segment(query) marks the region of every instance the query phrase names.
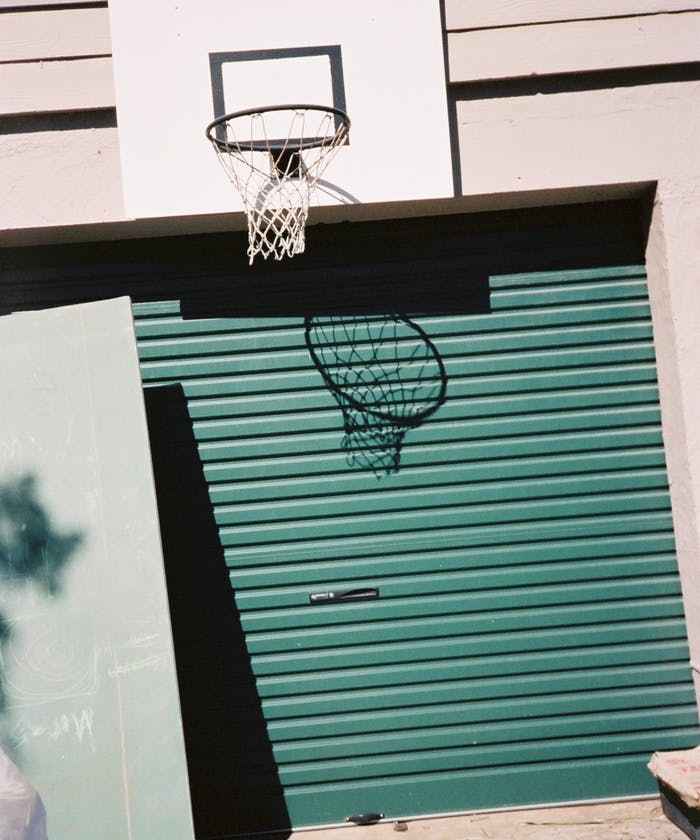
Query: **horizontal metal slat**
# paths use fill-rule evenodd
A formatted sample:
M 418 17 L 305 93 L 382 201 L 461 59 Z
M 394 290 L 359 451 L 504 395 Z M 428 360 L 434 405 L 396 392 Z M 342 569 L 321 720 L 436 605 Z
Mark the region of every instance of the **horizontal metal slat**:
M 584 669 L 532 674 L 512 672 L 506 665 L 505 674 L 422 684 L 396 685 L 390 693 L 383 687 L 360 687 L 347 691 L 329 691 L 265 699 L 263 705 L 270 732 L 284 738 L 293 737 L 299 727 L 304 728 L 311 722 L 330 731 L 346 731 L 358 718 L 369 732 L 374 726 L 392 728 L 383 720 L 404 709 L 408 714 L 431 709 L 438 697 L 441 709 L 477 701 L 488 715 L 492 703 L 507 709 L 510 703 L 527 705 L 538 698 L 557 704 L 560 697 L 591 698 L 592 706 L 615 692 L 632 692 L 638 700 L 648 691 L 652 693 L 669 689 L 687 691 L 688 662 L 644 662 L 639 664 L 600 668 L 588 667 Z
M 222 349 L 218 352 L 205 352 L 207 347 L 201 347 L 196 354 L 179 345 L 166 355 L 161 348 L 143 348 L 141 352 L 141 366 L 143 378 L 149 382 L 169 378 L 190 378 L 277 373 L 288 372 L 296 376 L 299 371 L 307 370 L 312 383 L 317 381 L 318 373 L 314 367 L 306 347 L 267 347 L 263 350 L 236 351 L 231 349 L 226 341 L 221 341 Z M 443 340 L 436 348 L 450 368 L 447 375 L 477 376 L 483 373 L 507 372 L 531 370 L 588 367 L 653 361 L 653 345 L 650 340 L 617 342 L 608 345 L 598 344 L 589 345 L 583 358 L 579 348 L 536 348 L 525 352 L 516 346 L 486 355 L 463 355 L 464 339 L 457 338 L 451 341 Z M 401 358 L 402 351 L 393 342 L 376 355 L 377 363 Z M 449 362 L 452 354 L 456 357 L 454 362 Z M 365 367 L 365 360 L 363 356 L 360 363 Z M 417 374 L 423 375 L 420 366 Z M 409 373 L 406 381 L 412 381 Z M 148 352 L 155 349 L 157 353 Z
M 573 497 L 580 498 L 597 494 L 630 493 L 649 490 L 667 491 L 668 483 L 665 469 L 656 468 L 555 477 L 550 475 L 540 478 L 530 476 L 516 480 L 496 480 L 492 478 L 482 481 L 454 484 L 447 481 L 442 485 L 417 487 L 413 490 L 404 488 L 393 492 L 385 489 L 382 493 L 340 493 L 330 496 L 315 496 L 308 494 L 303 498 L 277 499 L 273 506 L 267 501 L 218 504 L 216 509 L 215 520 L 221 524 L 281 523 L 286 520 L 300 522 L 308 518 L 345 517 L 371 513 L 382 515 L 410 510 L 414 516 L 425 510 L 435 510 L 460 505 L 506 503 L 544 499 L 551 501 Z
M 567 739 L 570 752 L 557 754 L 572 758 L 580 754 L 570 744 L 573 739 L 586 740 L 586 747 L 591 748 L 589 737 L 600 744 L 603 736 L 608 735 L 614 740 L 622 734 L 693 726 L 697 722 L 692 695 L 686 693 L 679 705 L 671 704 L 664 708 L 628 708 L 618 712 L 613 707 L 600 713 L 557 713 L 556 707 L 540 709 L 541 716 L 536 721 L 514 717 L 485 722 L 465 720 L 450 724 L 446 715 L 444 725 L 424 729 L 418 720 L 410 731 L 384 731 L 379 739 L 374 735 L 336 735 L 330 739 L 314 738 L 296 743 L 277 743 L 273 751 L 283 775 L 286 769 L 303 776 L 303 770 L 298 766 L 293 769 L 288 765 L 304 763 L 309 777 L 316 778 L 319 763 L 336 763 L 331 772 L 350 758 L 356 758 L 368 767 L 381 760 L 385 772 L 395 772 L 400 760 L 404 762 L 403 772 L 413 771 L 416 762 L 429 751 L 448 750 L 463 754 L 467 751 L 477 753 L 487 745 L 508 743 L 516 746 L 529 746 L 533 760 L 537 760 L 537 751 L 540 744 L 546 749 L 554 740 Z M 534 731 L 538 739 L 530 744 Z M 474 756 L 465 756 L 470 763 Z
M 601 407 L 589 410 L 584 406 L 578 410 L 522 414 L 518 416 L 475 418 L 464 424 L 457 417 L 442 420 L 438 412 L 418 429 L 408 429 L 404 442 L 408 445 L 426 435 L 434 450 L 451 441 L 501 440 L 504 454 L 513 454 L 509 447 L 521 448 L 523 438 L 540 434 L 555 437 L 582 430 L 601 430 L 604 435 L 613 429 L 637 423 L 644 424 L 656 422 L 659 417 L 658 407 L 652 403 L 642 404 L 641 408 L 625 406 L 623 393 L 619 410 L 611 411 Z M 338 449 L 342 432 L 342 416 L 338 409 L 335 429 L 330 423 L 316 425 L 317 416 L 312 412 L 280 417 L 234 418 L 195 422 L 193 426 L 205 460 L 208 456 L 204 446 L 211 441 L 223 441 L 231 454 L 225 457 L 272 457 L 294 453 L 334 451 Z M 328 418 L 331 422 L 335 413 L 329 411 Z M 463 457 L 470 457 L 471 453 L 466 449 Z
M 682 618 L 660 618 L 574 627 L 560 627 L 555 634 L 550 629 L 522 630 L 491 634 L 487 633 L 467 638 L 416 640 L 379 645 L 375 644 L 356 645 L 349 650 L 314 650 L 310 653 L 290 652 L 256 655 L 251 664 L 256 677 L 299 673 L 307 669 L 322 673 L 328 670 L 402 663 L 419 663 L 420 670 L 426 660 L 446 660 L 489 655 L 577 649 L 585 645 L 592 647 L 613 644 L 677 639 L 685 635 L 684 622 Z
M 437 447 L 429 440 L 419 445 L 408 435 L 403 448 L 403 471 L 405 475 L 418 467 L 480 462 L 487 463 L 500 458 L 533 457 L 561 454 L 610 452 L 637 444 L 641 447 L 661 445 L 661 434 L 658 426 L 646 425 L 658 417 L 658 409 L 635 408 L 626 415 L 626 422 L 622 428 L 600 430 L 593 436 L 584 432 L 539 435 L 505 439 L 498 438 L 473 441 L 445 440 Z M 246 481 L 265 480 L 275 476 L 325 476 L 331 478 L 352 476 L 367 483 L 366 473 L 349 472 L 345 456 L 338 446 L 339 429 L 328 440 L 328 451 L 322 451 L 321 442 L 315 451 L 310 449 L 295 454 L 288 442 L 287 452 L 274 455 L 267 449 L 261 453 L 248 451 L 244 443 L 211 442 L 199 444 L 199 455 L 202 460 L 204 473 L 211 482 L 234 480 Z
M 508 310 L 502 309 L 490 311 L 484 314 L 471 314 L 463 319 L 460 328 L 465 336 L 496 334 L 516 330 L 538 330 L 556 327 L 611 324 L 618 325 L 650 318 L 649 301 L 632 299 L 612 304 L 608 301 L 597 304 L 587 304 L 585 308 L 575 305 Z M 454 318 L 443 319 L 425 316 L 420 318 L 420 322 L 432 338 L 439 341 L 442 335 L 455 333 Z
M 590 497 L 516 501 L 501 501 L 493 504 L 453 505 L 426 511 L 397 511 L 346 516 L 334 515 L 322 518 L 311 514 L 303 520 L 284 522 L 268 521 L 263 531 L 258 524 L 235 524 L 236 520 L 220 512 L 214 512 L 224 542 L 233 541 L 240 546 L 273 541 L 280 543 L 318 537 L 353 538 L 381 533 L 393 535 L 477 527 L 540 523 L 543 533 L 547 533 L 551 526 L 564 519 L 579 520 L 597 516 L 603 520 L 611 516 L 668 510 L 668 494 L 664 491 L 642 491 L 616 494 L 608 493 Z
M 565 283 L 541 286 L 533 285 L 518 287 L 514 286 L 491 289 L 491 305 L 494 310 L 506 309 L 512 311 L 521 308 L 536 307 L 540 309 L 557 306 L 576 305 L 583 309 L 588 305 L 607 301 L 613 309 L 622 300 L 645 300 L 647 295 L 647 288 L 645 279 L 630 278 L 625 280 L 613 281 L 603 279 L 582 284 Z
M 298 534 L 298 538 L 282 545 L 274 541 L 245 544 L 238 540 L 236 532 L 232 530 L 230 541 L 226 529 L 220 532 L 225 558 L 231 567 L 244 569 L 251 567 L 260 568 L 316 559 L 348 558 L 373 554 L 378 555 L 388 549 L 397 553 L 428 549 L 470 548 L 506 545 L 510 543 L 523 545 L 530 541 L 559 541 L 583 538 L 615 537 L 621 535 L 673 535 L 671 512 L 664 510 L 620 515 L 590 516 L 552 522 L 541 521 L 500 524 L 498 528 L 473 526 L 468 528 L 443 528 L 438 531 L 410 531 L 403 533 L 387 533 L 381 528 L 372 534 L 332 536 L 323 531 Z
M 644 265 L 616 265 L 604 267 L 555 270 L 533 271 L 494 274 L 489 279 L 491 288 L 509 288 L 529 286 L 565 285 L 575 288 L 577 284 L 585 285 L 592 281 L 596 282 L 610 282 L 618 280 L 636 280 L 646 285 L 646 271 Z
M 619 753 L 547 762 L 509 765 L 503 762 L 501 755 L 494 753 L 493 760 L 474 768 L 443 773 L 424 773 L 391 779 L 391 810 L 385 809 L 389 816 L 399 818 L 404 815 L 433 813 L 435 801 L 442 802 L 448 811 L 457 812 L 463 806 L 465 789 L 470 792 L 469 806 L 476 809 L 502 808 L 502 803 L 527 806 L 540 801 L 541 791 L 558 790 L 561 802 L 571 802 L 580 798 L 582 788 L 593 798 L 628 797 L 654 794 L 653 782 L 645 765 L 650 749 L 676 749 L 679 744 L 692 743 L 692 729 L 656 734 L 663 744 L 654 746 L 652 737 L 640 745 L 638 752 Z M 347 802 L 386 802 L 387 782 L 380 778 L 373 778 L 287 788 L 285 796 L 291 814 L 300 816 L 296 824 L 309 824 L 308 811 L 327 824 L 340 821 L 347 812 Z
M 477 331 L 464 331 L 474 316 L 462 319 L 456 325 L 454 317 L 414 316 L 414 320 L 424 328 L 433 341 L 441 347 L 453 341 L 460 341 L 464 353 L 478 353 L 503 350 L 513 347 L 560 347 L 607 343 L 616 336 L 635 341 L 651 338 L 651 327 L 648 308 L 642 318 L 630 318 L 626 307 L 621 307 L 618 319 L 580 325 L 569 323 L 558 325 L 549 321 L 556 321 L 555 313 L 551 312 L 548 321 L 528 324 L 528 329 L 513 324 L 507 328 L 495 329 L 487 327 Z M 252 326 L 258 323 L 258 319 L 175 321 L 164 319 L 152 322 L 140 321 L 136 325 L 140 357 L 144 360 L 151 358 L 168 357 L 172 351 L 182 356 L 180 348 L 187 337 L 191 337 L 186 346 L 196 349 L 195 339 L 203 349 L 220 344 L 219 352 L 249 351 L 252 343 L 256 346 L 267 345 L 293 346 L 299 343 L 299 336 L 304 327 L 301 321 L 285 329 L 280 325 L 274 330 L 253 330 Z M 494 318 L 505 326 L 502 315 L 495 313 L 488 318 Z
M 378 586 L 382 598 L 371 602 L 337 604 L 320 614 L 318 605 L 309 605 L 309 588 L 281 604 L 273 593 L 267 593 L 266 609 L 258 612 L 245 612 L 242 617 L 243 626 L 257 647 L 267 641 L 280 646 L 301 627 L 308 631 L 302 641 L 294 640 L 296 648 L 323 646 L 333 627 L 340 633 L 347 632 L 349 626 L 356 624 L 361 635 L 375 633 L 377 638 L 385 639 L 393 631 L 381 622 L 394 621 L 400 624 L 399 635 L 405 631 L 409 621 L 413 632 L 427 632 L 431 627 L 438 636 L 451 634 L 452 616 L 479 615 L 485 627 L 496 628 L 500 618 L 491 616 L 494 609 L 511 611 L 509 618 L 527 617 L 526 609 L 542 608 L 543 619 L 551 619 L 550 607 L 575 603 L 582 608 L 601 603 L 622 605 L 621 620 L 626 606 L 622 602 L 650 598 L 662 598 L 680 595 L 680 585 L 676 574 L 648 576 L 644 579 L 585 581 L 579 579 L 570 584 L 556 582 L 524 583 L 527 571 L 521 570 L 521 582 L 500 588 L 489 584 L 488 573 L 481 570 L 479 575 L 455 576 L 445 584 L 442 573 L 434 573 L 422 589 L 420 580 L 405 581 L 377 580 L 348 584 L 348 588 Z M 246 600 L 239 597 L 237 603 L 239 609 L 246 611 Z M 342 581 L 330 584 L 329 589 L 343 589 Z M 539 619 L 534 615 L 527 623 L 533 628 Z M 544 570 L 554 575 L 555 569 L 549 564 Z M 359 634 L 352 642 L 362 639 Z
M 527 459 L 499 459 L 436 465 L 425 465 L 419 472 L 407 473 L 401 486 L 409 491 L 441 486 L 450 487 L 461 483 L 511 481 L 528 478 L 552 478 L 619 471 L 645 470 L 657 467 L 665 472 L 665 459 L 662 447 L 641 447 L 629 450 L 547 456 L 537 455 Z M 213 505 L 240 503 L 250 501 L 271 503 L 276 501 L 296 498 L 301 490 L 307 497 L 321 496 L 328 499 L 350 493 L 367 492 L 367 484 L 362 473 L 346 471 L 343 476 L 333 475 L 285 476 L 284 470 L 274 478 L 259 477 L 254 472 L 249 476 L 242 475 L 241 471 L 222 465 L 208 472 L 212 482 L 209 493 Z M 381 496 L 394 492 L 394 484 L 378 482 L 372 494 Z
M 556 737 L 551 740 L 544 738 L 528 743 L 489 744 L 439 748 L 413 753 L 371 757 L 361 760 L 357 757 L 289 765 L 280 767 L 280 780 L 286 786 L 358 779 L 383 778 L 411 774 L 415 778 L 416 774 L 441 773 L 473 767 L 487 767 L 558 761 L 630 753 L 651 752 L 673 732 L 675 739 L 692 737 L 697 730 L 693 718 L 693 709 L 682 707 L 656 717 L 650 712 L 645 721 L 651 728 L 647 731 L 608 732 L 600 720 L 598 734 L 594 734 L 595 721 L 590 721 L 590 730 L 578 735 Z
M 679 601 L 679 587 L 672 587 L 670 592 L 659 585 L 659 593 L 650 597 L 615 601 L 615 593 L 601 603 L 582 600 L 573 611 L 570 603 L 552 605 L 544 595 L 541 605 L 524 607 L 506 603 L 496 611 L 494 601 L 465 595 L 461 613 L 436 610 L 436 615 L 414 617 L 403 615 L 399 608 L 395 617 L 388 621 L 380 614 L 375 621 L 371 603 L 365 606 L 366 620 L 339 626 L 323 626 L 321 617 L 317 618 L 321 625 L 315 627 L 308 621 L 303 627 L 303 635 L 296 627 L 248 633 L 247 639 L 248 649 L 253 657 L 283 654 L 290 651 L 301 657 L 312 651 L 325 651 L 342 647 L 348 657 L 353 656 L 357 647 L 374 645 L 373 657 L 380 657 L 395 642 L 435 643 L 435 650 L 452 640 L 463 640 L 478 634 L 489 635 L 498 645 L 497 635 L 516 632 L 529 633 L 547 627 L 554 635 L 564 629 L 620 622 L 682 618 L 683 614 Z M 480 601 L 491 601 L 487 606 Z M 336 606 L 327 609 L 343 609 Z
M 521 351 L 526 348 L 541 349 L 557 349 L 585 346 L 610 345 L 618 341 L 631 342 L 652 341 L 652 330 L 648 318 L 641 320 L 615 323 L 556 326 L 550 326 L 546 323 L 537 328 L 491 331 L 466 335 L 462 332 L 439 334 L 433 329 L 429 321 L 420 320 L 421 325 L 427 330 L 441 352 L 449 356 L 452 344 L 457 344 L 461 354 L 483 354 L 493 352 L 501 352 L 516 349 Z
M 688 645 L 682 628 L 678 627 L 675 633 L 671 630 L 668 638 L 643 638 L 613 639 L 606 644 L 588 647 L 500 652 L 447 659 L 428 659 L 417 668 L 414 662 L 369 663 L 363 662 L 335 670 L 316 670 L 282 673 L 258 674 L 257 687 L 263 702 L 272 701 L 296 702 L 296 699 L 326 697 L 332 701 L 337 692 L 361 693 L 375 691 L 390 696 L 397 688 L 402 692 L 416 686 L 431 689 L 442 682 L 471 684 L 474 679 L 509 678 L 516 682 L 522 676 L 558 675 L 576 669 L 581 673 L 595 672 L 603 668 L 618 668 L 638 665 L 654 672 L 657 665 L 674 662 L 688 669 Z
M 466 421 L 474 418 L 550 412 L 556 411 L 558 416 L 565 411 L 605 407 L 610 409 L 627 405 L 656 404 L 658 399 L 655 371 L 653 365 L 628 365 L 589 370 L 583 369 L 531 374 L 484 376 L 473 378 L 451 376 L 448 382 L 447 400 L 430 419 L 431 423 L 444 423 L 450 420 Z M 212 384 L 209 399 L 204 394 L 188 401 L 188 413 L 193 420 L 200 422 L 228 420 L 243 423 L 247 419 L 258 423 L 267 421 L 290 425 L 290 415 L 295 413 L 286 394 L 295 392 L 295 409 L 318 428 L 329 427 L 337 428 L 340 418 L 340 408 L 326 388 L 311 387 L 305 378 L 296 390 L 287 382 L 290 391 L 284 390 L 282 377 L 280 387 L 265 394 L 248 393 L 244 396 L 236 393 L 237 388 L 226 386 L 227 393 L 219 392 Z
M 524 401 L 529 397 L 559 410 L 582 405 L 613 404 L 613 395 L 619 391 L 621 400 L 625 403 L 658 400 L 654 365 L 633 363 L 624 365 L 615 364 L 590 369 L 582 368 L 542 372 L 492 375 L 482 373 L 478 378 L 463 376 L 456 367 L 450 366 L 447 387 L 447 403 L 441 407 L 439 416 L 459 410 L 464 419 L 479 414 L 504 413 L 504 400 L 519 398 L 511 413 L 532 410 L 533 406 Z M 293 391 L 302 410 L 337 410 L 337 403 L 319 381 L 310 380 L 308 373 L 286 373 L 265 378 L 266 389 L 260 392 L 261 380 L 256 376 L 216 378 L 208 383 L 184 383 L 183 391 L 188 398 L 189 412 L 193 419 L 203 419 L 221 416 L 265 416 L 278 413 L 288 414 L 291 410 L 287 395 Z
M 411 597 L 422 598 L 434 594 L 486 592 L 511 587 L 563 586 L 573 583 L 581 585 L 587 582 L 622 582 L 640 576 L 644 578 L 676 574 L 676 563 L 672 540 L 667 554 L 654 554 L 652 548 L 646 545 L 640 548 L 631 540 L 626 540 L 623 547 L 613 546 L 600 557 L 590 549 L 572 557 L 575 562 L 556 562 L 542 552 L 525 553 L 515 558 L 507 550 L 494 558 L 495 551 L 430 553 L 405 556 L 391 555 L 361 560 L 300 564 L 278 567 L 275 574 L 262 576 L 259 570 L 232 572 L 230 576 L 238 608 L 243 612 L 272 611 L 307 603 L 309 592 L 346 586 L 379 587 L 383 598 Z M 325 623 L 342 623 L 345 618 L 334 611 L 323 619 Z M 566 552 L 563 546 L 555 556 L 559 560 Z M 626 553 L 616 557 L 615 548 Z M 249 614 L 245 621 L 254 620 Z

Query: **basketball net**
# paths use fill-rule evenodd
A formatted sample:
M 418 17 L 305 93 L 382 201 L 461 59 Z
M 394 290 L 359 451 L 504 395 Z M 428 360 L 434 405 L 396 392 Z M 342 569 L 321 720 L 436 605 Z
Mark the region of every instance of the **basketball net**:
M 207 129 L 207 134 L 227 175 L 242 199 L 248 222 L 248 255 L 250 265 L 258 253 L 265 259 L 271 256 L 277 260 L 303 253 L 305 246 L 305 230 L 312 194 L 322 174 L 348 136 L 349 120 L 342 112 L 311 106 L 284 106 L 228 115 L 215 121 Z

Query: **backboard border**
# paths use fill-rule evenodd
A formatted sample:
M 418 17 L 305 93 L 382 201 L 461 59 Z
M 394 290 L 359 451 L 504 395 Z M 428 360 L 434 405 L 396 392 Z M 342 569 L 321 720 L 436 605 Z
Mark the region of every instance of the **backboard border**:
M 332 107 L 347 114 L 346 97 L 341 44 L 315 46 L 278 48 L 210 53 L 209 57 L 214 118 L 222 117 L 226 112 L 223 76 L 223 64 L 238 62 L 270 60 L 286 58 L 302 58 L 316 56 L 329 56 L 331 76 Z M 261 102 L 260 106 L 280 105 L 285 103 Z M 322 105 L 331 103 L 317 103 Z M 345 144 L 349 143 L 346 137 Z

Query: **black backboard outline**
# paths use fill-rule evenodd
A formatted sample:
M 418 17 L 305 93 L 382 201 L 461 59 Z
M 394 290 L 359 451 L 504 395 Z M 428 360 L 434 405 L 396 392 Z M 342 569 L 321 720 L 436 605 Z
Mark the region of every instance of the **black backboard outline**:
M 230 63 L 321 56 L 327 56 L 330 63 L 332 102 L 334 108 L 347 113 L 341 45 L 329 45 L 311 46 L 210 53 L 209 56 L 214 117 L 222 117 L 226 111 L 223 78 L 223 65 Z M 259 106 L 282 105 L 286 103 L 259 102 Z M 349 137 L 345 138 L 344 145 L 349 143 Z M 217 132 L 223 132 L 223 128 L 217 128 Z

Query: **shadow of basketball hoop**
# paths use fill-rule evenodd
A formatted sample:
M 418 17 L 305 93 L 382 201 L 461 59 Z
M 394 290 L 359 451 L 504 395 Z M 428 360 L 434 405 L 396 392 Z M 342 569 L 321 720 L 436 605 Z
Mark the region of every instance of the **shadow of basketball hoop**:
M 305 320 L 305 340 L 312 359 L 343 414 L 345 433 L 342 443 L 349 465 L 371 470 L 378 476 L 399 471 L 401 448 L 406 432 L 419 426 L 443 404 L 446 394 L 447 376 L 442 359 L 435 345 L 422 328 L 404 315 L 346 315 L 342 316 L 308 316 Z
M 316 192 L 321 193 L 331 198 L 333 202 L 339 205 L 360 204 L 361 199 L 353 195 L 334 183 L 323 179 L 318 179 L 316 183 Z

